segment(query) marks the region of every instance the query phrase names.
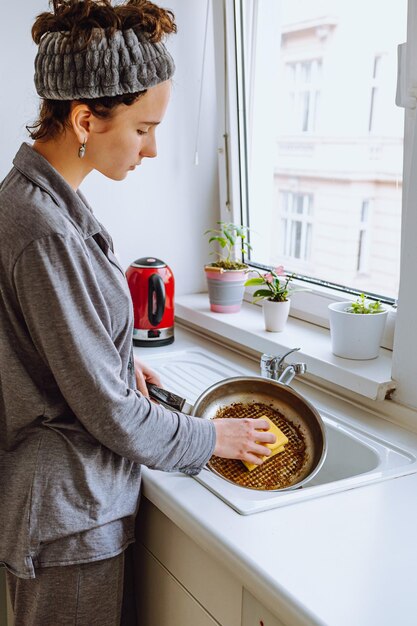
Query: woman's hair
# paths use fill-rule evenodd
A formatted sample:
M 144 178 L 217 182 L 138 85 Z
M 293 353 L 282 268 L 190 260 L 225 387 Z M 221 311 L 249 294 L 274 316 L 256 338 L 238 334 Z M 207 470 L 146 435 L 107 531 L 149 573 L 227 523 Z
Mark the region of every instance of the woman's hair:
M 172 12 L 162 8 L 147 0 L 129 0 L 125 3 L 113 7 L 110 0 L 49 0 L 54 10 L 38 15 L 32 28 L 32 36 L 35 43 L 39 44 L 43 35 L 52 32 L 67 32 L 70 41 L 83 47 L 88 45 L 98 28 L 103 30 L 103 35 L 109 38 L 116 30 L 137 29 L 144 33 L 150 42 L 157 43 L 170 33 L 175 33 L 177 29 Z M 67 127 L 72 101 L 42 99 L 38 120 L 27 128 L 31 138 L 36 140 L 54 137 Z M 146 91 L 89 99 L 77 99 L 76 102 L 87 104 L 93 114 L 102 119 L 110 118 L 115 108 L 120 104 L 131 105 Z

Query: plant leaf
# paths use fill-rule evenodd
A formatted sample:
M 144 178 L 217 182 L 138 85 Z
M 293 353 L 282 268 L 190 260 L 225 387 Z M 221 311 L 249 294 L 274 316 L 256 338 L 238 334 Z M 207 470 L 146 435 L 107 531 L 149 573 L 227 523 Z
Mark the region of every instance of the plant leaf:
M 209 239 L 209 243 L 213 241 L 217 241 L 223 249 L 227 244 L 227 240 L 223 237 L 218 236 L 214 236 Z
M 224 230 L 224 234 L 227 239 L 228 239 L 232 246 L 233 245 L 235 244 L 235 238 L 230 231 L 226 230 Z
M 267 289 L 258 289 L 260 290 L 256 290 L 253 295 L 254 298 L 260 298 L 271 297 L 272 295 L 271 291 Z
M 252 278 L 248 279 L 245 283 L 245 286 L 249 286 L 260 285 L 264 284 L 264 280 L 262 278 L 258 278 L 254 277 L 256 278 Z

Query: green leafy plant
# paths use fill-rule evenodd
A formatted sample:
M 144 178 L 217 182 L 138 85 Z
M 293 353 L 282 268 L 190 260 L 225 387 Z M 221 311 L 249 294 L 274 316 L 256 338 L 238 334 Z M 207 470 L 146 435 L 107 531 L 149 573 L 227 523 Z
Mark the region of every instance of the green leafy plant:
M 248 267 L 246 264 L 236 260 L 234 256 L 238 248 L 243 253 L 248 251 L 252 248 L 246 239 L 248 228 L 244 226 L 220 221 L 216 223 L 219 225 L 219 229 L 210 229 L 204 232 L 205 235 L 210 235 L 209 239 L 209 243 L 217 243 L 220 247 L 220 251 L 214 250 L 211 254 L 217 255 L 218 260 L 209 264 L 213 267 L 217 267 L 230 270 L 247 269 Z
M 288 300 L 288 296 L 297 289 L 289 286 L 290 281 L 292 280 L 294 275 L 286 275 L 283 266 L 279 266 L 264 274 L 256 270 L 254 270 L 258 275 L 258 277 L 249 278 L 245 283 L 245 286 L 264 286 L 264 287 L 256 290 L 253 294 L 253 301 L 256 302 L 263 299 L 267 299 L 274 302 L 282 302 Z
M 347 312 L 357 314 L 371 314 L 380 313 L 385 311 L 384 307 L 381 305 L 380 301 L 367 301 L 363 292 L 346 310 Z

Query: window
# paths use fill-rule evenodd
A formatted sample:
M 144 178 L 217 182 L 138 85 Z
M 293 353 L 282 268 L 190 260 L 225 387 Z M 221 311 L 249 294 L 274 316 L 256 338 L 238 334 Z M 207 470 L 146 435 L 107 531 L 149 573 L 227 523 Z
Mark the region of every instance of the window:
M 369 132 L 375 131 L 375 122 L 377 107 L 378 83 L 380 74 L 381 56 L 375 56 L 373 66 L 373 71 L 371 85 L 371 99 L 370 104 L 369 127 Z
M 341 0 L 234 0 L 238 41 L 238 104 L 240 111 L 239 138 L 244 217 L 250 229 L 252 250 L 248 259 L 253 265 L 266 266 L 281 264 L 308 281 L 335 285 L 338 289 L 375 294 L 387 302 L 393 302 L 398 296 L 401 228 L 404 114 L 395 104 L 397 45 L 406 39 L 407 0 L 382 4 L 376 0 L 365 2 Z M 363 198 L 372 198 L 372 220 L 361 221 L 358 233 L 358 209 Z M 296 219 L 293 207 L 302 207 Z M 298 205 L 308 195 L 308 204 Z
M 366 274 L 377 276 L 376 291 L 398 297 L 398 311 L 390 316 L 395 322 L 392 378 L 397 381 L 397 389 L 392 397 L 397 419 L 402 420 L 400 403 L 417 411 L 417 337 L 415 332 L 417 247 L 417 125 L 415 112 L 417 105 L 417 0 L 383 3 L 371 0 L 365 3 L 354 0 L 322 0 L 320 15 L 312 13 L 319 3 L 315 0 L 285 1 L 286 6 L 279 0 L 225 0 L 212 4 L 216 22 L 217 87 L 220 106 L 225 107 L 219 139 L 221 218 L 246 221 L 251 225 L 252 261 L 262 267 L 277 264 L 288 239 L 277 229 L 284 200 L 280 193 L 311 194 L 313 206 L 308 256 L 302 262 L 316 264 L 309 276 L 328 277 L 332 261 L 340 264 L 344 285 L 355 284 Z M 320 60 L 315 131 L 295 131 L 286 118 L 290 90 L 283 92 L 283 74 L 286 67 L 310 59 Z M 304 319 L 308 319 L 308 310 L 315 310 L 314 322 L 326 324 L 327 312 L 326 289 L 312 285 L 311 292 L 298 294 L 303 303 L 297 306 L 297 316 L 305 304 Z M 294 44 L 283 59 L 282 43 L 291 39 Z M 327 258 L 315 260 L 316 251 L 323 245 Z M 293 13 L 300 8 L 311 11 L 301 19 Z M 397 111 L 393 107 L 393 87 L 397 82 Z M 242 100 L 242 79 L 246 87 L 246 98 Z M 336 300 L 338 291 L 330 291 L 330 300 Z M 396 50 L 398 43 L 398 73 L 396 77 Z M 348 13 L 350 17 L 345 25 L 341 18 Z M 250 42 L 250 52 L 241 44 Z M 350 269 L 347 283 L 345 274 L 346 266 Z M 374 99 L 371 112 L 372 90 L 375 86 Z M 221 32 L 225 17 L 226 33 Z M 238 134 L 245 142 L 237 143 Z M 404 144 L 404 167 L 401 157 Z M 235 85 L 240 84 L 239 96 Z
M 284 257 L 295 261 L 300 260 L 306 261 L 310 258 L 312 227 L 312 214 L 313 198 L 311 194 L 295 193 L 288 191 L 280 191 L 281 225 L 280 229 L 282 238 L 281 247 Z M 277 263 L 280 259 L 274 259 Z
M 287 62 L 286 69 L 284 76 L 284 89 L 288 96 L 288 118 L 289 126 L 296 132 L 304 132 L 316 130 L 316 123 L 318 112 L 320 89 L 321 60 L 316 59 L 307 61 Z
M 369 224 L 370 200 L 363 200 L 361 207 L 361 211 L 359 229 L 358 254 L 357 257 L 357 273 L 367 273 L 368 269 L 369 247 L 368 226 Z

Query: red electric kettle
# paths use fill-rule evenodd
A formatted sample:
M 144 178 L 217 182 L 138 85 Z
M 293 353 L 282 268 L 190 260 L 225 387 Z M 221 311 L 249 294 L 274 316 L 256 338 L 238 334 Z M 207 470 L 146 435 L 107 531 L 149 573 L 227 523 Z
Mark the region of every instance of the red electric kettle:
M 171 344 L 174 340 L 174 277 L 170 268 L 162 260 L 151 257 L 143 257 L 133 262 L 126 271 L 126 275 L 132 299 L 134 312 L 134 324 L 133 341 L 136 346 L 151 347 Z

